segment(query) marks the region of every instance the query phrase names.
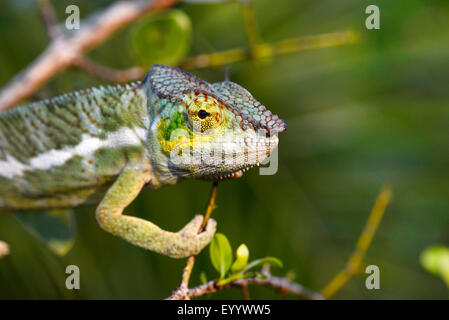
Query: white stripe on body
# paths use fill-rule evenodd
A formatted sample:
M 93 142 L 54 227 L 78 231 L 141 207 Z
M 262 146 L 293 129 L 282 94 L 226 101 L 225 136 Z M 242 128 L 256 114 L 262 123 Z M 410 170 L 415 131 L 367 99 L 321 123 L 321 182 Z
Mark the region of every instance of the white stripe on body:
M 68 160 L 75 156 L 90 157 L 100 148 L 118 148 L 130 146 L 141 146 L 146 137 L 146 130 L 142 128 L 136 128 L 132 129 L 127 127 L 121 127 L 119 130 L 108 133 L 107 138 L 103 140 L 88 134 L 83 134 L 81 142 L 75 146 L 67 146 L 60 150 L 50 150 L 30 159 L 28 164 L 24 164 L 8 154 L 5 160 L 0 160 L 0 175 L 9 179 L 23 176 L 25 171 L 42 170 L 47 170 L 57 166 L 61 166 Z

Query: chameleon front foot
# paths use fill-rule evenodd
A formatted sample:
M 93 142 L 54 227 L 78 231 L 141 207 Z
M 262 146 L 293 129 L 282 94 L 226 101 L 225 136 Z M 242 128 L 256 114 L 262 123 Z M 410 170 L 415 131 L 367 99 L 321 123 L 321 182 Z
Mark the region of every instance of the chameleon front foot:
M 179 241 L 174 247 L 174 253 L 180 258 L 188 257 L 189 256 L 198 254 L 201 250 L 211 242 L 216 231 L 216 221 L 213 219 L 209 219 L 204 230 L 200 233 L 199 233 L 203 220 L 203 215 L 196 215 L 183 229 L 176 233 L 180 238 Z

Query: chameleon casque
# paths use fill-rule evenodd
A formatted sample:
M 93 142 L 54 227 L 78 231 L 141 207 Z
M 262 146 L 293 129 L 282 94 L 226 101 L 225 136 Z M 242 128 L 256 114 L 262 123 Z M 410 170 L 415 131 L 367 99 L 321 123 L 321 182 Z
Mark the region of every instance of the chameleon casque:
M 235 83 L 227 81 L 210 84 L 181 69 L 153 64 L 143 81 L 123 86 L 93 88 L 18 107 L 0 114 L 0 212 L 11 212 L 69 208 L 87 204 L 97 204 L 96 218 L 101 228 L 140 247 L 175 258 L 181 258 L 196 254 L 211 241 L 216 229 L 216 222 L 210 218 L 203 232 L 197 233 L 202 222 L 202 216 L 198 215 L 177 233 L 163 230 L 151 222 L 122 213 L 144 187 L 154 189 L 179 182 L 186 178 L 213 180 L 240 177 L 245 170 L 259 164 L 278 144 L 277 133 L 285 130 L 285 123 L 253 98 L 249 92 Z

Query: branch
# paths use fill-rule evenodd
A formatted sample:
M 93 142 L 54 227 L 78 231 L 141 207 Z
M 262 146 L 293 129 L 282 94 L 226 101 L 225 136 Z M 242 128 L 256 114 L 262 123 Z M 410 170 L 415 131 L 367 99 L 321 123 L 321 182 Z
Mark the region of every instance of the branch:
M 118 30 L 124 27 L 137 19 L 150 12 L 171 6 L 177 2 L 177 0 L 155 0 L 151 1 L 137 0 L 135 1 L 118 1 L 102 11 L 89 17 L 81 22 L 81 28 L 66 33 L 62 33 L 53 38 L 47 48 L 37 59 L 13 78 L 0 92 L 0 111 L 8 109 L 30 96 L 51 78 L 69 67 L 74 65 L 86 52 L 102 43 L 106 40 Z
M 282 293 L 298 297 L 309 300 L 321 300 L 325 298 L 322 295 L 311 290 L 295 282 L 291 281 L 285 277 L 268 276 L 266 279 L 262 278 L 252 278 L 240 279 L 221 286 L 217 285 L 217 281 L 211 281 L 187 290 L 187 296 L 190 298 L 195 298 L 234 287 L 247 287 L 253 285 L 265 286 L 277 290 Z
M 251 300 L 251 298 L 249 292 L 247 283 L 244 283 L 246 284 L 241 285 L 241 287 L 244 299 L 247 300 Z
M 140 79 L 144 76 L 148 69 L 140 67 L 133 67 L 128 69 L 122 70 L 117 70 L 104 66 L 93 61 L 85 57 L 80 57 L 82 58 L 77 59 L 74 64 L 81 69 L 82 69 L 93 76 L 100 78 L 105 79 L 112 82 L 119 82 L 121 83 L 128 82 Z
M 252 59 L 263 59 L 285 54 L 293 53 L 306 50 L 331 47 L 355 43 L 357 39 L 357 34 L 351 31 L 340 32 L 293 38 L 271 43 L 258 44 L 251 47 L 239 48 L 208 54 L 203 54 L 192 58 L 188 58 L 180 63 L 180 67 L 187 69 L 212 67 Z
M 306 50 L 331 47 L 355 43 L 358 35 L 350 31 L 346 31 L 317 35 L 300 37 L 288 39 L 273 43 L 265 43 L 252 46 L 221 51 L 209 54 L 202 54 L 197 56 L 184 59 L 178 64 L 181 68 L 188 69 L 194 69 L 219 66 L 241 61 L 263 59 L 285 54 L 294 53 Z M 148 69 L 143 67 L 135 67 L 123 70 L 116 70 L 83 58 L 78 60 L 75 64 L 89 73 L 100 78 L 115 82 L 129 82 L 141 79 Z
M 261 43 L 261 36 L 257 24 L 255 16 L 254 7 L 254 1 L 252 0 L 241 1 L 241 9 L 242 13 L 249 44 L 251 48 Z
M 322 294 L 327 300 L 333 296 L 351 279 L 353 275 L 357 274 L 359 270 L 366 252 L 370 245 L 382 218 L 387 206 L 391 200 L 392 192 L 391 187 L 384 187 L 379 194 L 369 216 L 363 231 L 359 238 L 355 249 L 348 261 L 346 265 L 331 281 L 322 291 Z
M 41 14 L 42 18 L 47 30 L 47 34 L 48 34 L 50 40 L 55 38 L 60 35 L 62 31 L 60 27 L 57 23 L 57 21 L 54 9 L 50 1 L 51 0 L 38 0 L 38 5 L 41 12 Z

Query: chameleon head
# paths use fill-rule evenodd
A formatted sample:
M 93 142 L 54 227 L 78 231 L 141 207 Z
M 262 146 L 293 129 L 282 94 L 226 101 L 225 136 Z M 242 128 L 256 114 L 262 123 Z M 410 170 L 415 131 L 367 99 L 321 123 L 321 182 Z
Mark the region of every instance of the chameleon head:
M 157 171 L 165 176 L 214 180 L 240 177 L 246 169 L 260 164 L 278 145 L 277 133 L 285 130 L 286 126 L 283 120 L 274 115 L 256 100 L 252 96 L 248 91 L 233 82 L 227 81 L 210 84 L 180 69 L 163 66 L 153 66 L 149 74 L 154 100 L 150 102 L 160 106 L 151 126 L 150 134 L 157 138 L 157 145 L 153 145 L 153 153 L 157 158 Z

